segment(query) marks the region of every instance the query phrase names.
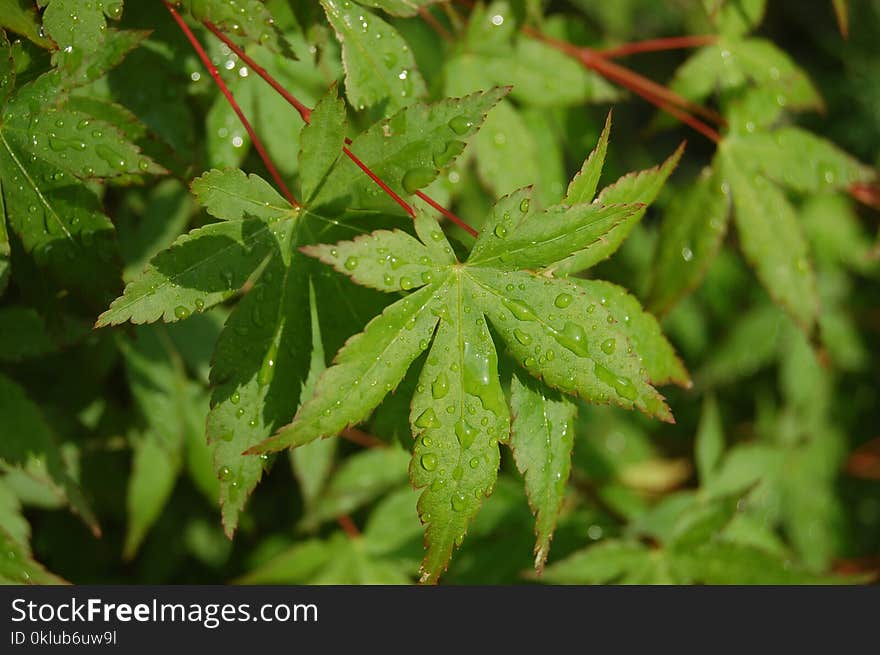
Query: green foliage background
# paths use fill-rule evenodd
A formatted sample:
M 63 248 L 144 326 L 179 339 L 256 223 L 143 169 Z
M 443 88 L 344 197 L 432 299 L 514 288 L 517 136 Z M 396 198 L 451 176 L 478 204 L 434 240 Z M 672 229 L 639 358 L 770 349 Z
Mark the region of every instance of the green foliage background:
M 840 37 L 830 1 L 758 0 L 647 0 L 457 3 L 380 0 L 359 3 L 286 0 L 191 0 L 181 8 L 305 209 L 301 219 L 276 191 L 247 134 L 160 1 L 0 0 L 5 69 L 0 70 L 0 219 L 0 580 L 7 582 L 142 583 L 412 583 L 419 579 L 425 539 L 410 481 L 410 399 L 422 411 L 417 365 L 349 439 L 324 439 L 278 455 L 249 456 L 238 485 L 240 454 L 288 423 L 342 345 L 393 299 L 349 282 L 342 258 L 337 272 L 287 245 L 332 244 L 372 230 L 413 225 L 339 150 L 346 135 L 366 161 L 380 161 L 383 141 L 357 136 L 416 101 L 436 102 L 485 90 L 442 111 L 478 117 L 431 164 L 386 170 L 399 192 L 424 191 L 490 236 L 495 200 L 529 184 L 535 208 L 558 204 L 614 112 L 604 171 L 586 197 L 629 172 L 658 166 L 687 138 L 686 151 L 654 203 L 580 264 L 559 255 L 550 269 L 620 284 L 654 312 L 694 382 L 692 388 L 662 387 L 676 423 L 663 423 L 621 408 L 568 399 L 524 374 L 498 338 L 500 381 L 513 407 L 515 453 L 502 447 L 498 482 L 456 547 L 443 583 L 797 583 L 871 581 L 880 564 L 880 466 L 868 451 L 880 420 L 878 396 L 880 276 L 876 210 L 859 204 L 847 190 L 853 182 L 873 184 L 880 159 L 880 1 L 864 0 L 849 7 L 849 38 Z M 519 29 L 524 24 L 575 44 L 601 48 L 657 37 L 721 33 L 715 45 L 631 56 L 620 62 L 724 114 L 723 144 L 717 145 Z M 306 347 L 278 356 L 272 393 L 249 367 L 267 335 L 237 331 L 236 306 L 269 313 L 274 285 L 289 328 L 310 334 Z M 227 253 L 207 295 L 201 279 L 130 313 L 121 294 L 136 294 L 222 246 Z M 194 19 L 214 21 L 309 108 L 320 103 L 306 131 L 296 111 Z M 546 452 L 516 440 L 546 429 L 565 485 L 543 485 L 533 467 Z M 224 443 L 225 427 L 248 401 L 271 417 L 245 442 Z M 452 248 L 462 261 L 475 242 L 464 230 L 443 224 Z M 630 181 L 599 202 L 652 201 Z M 204 238 L 184 255 L 157 254 L 194 229 Z M 388 123 L 414 140 L 431 121 Z M 33 199 L 18 187 L 24 169 L 40 179 Z M 81 149 L 63 145 L 74 125 L 88 133 Z M 60 238 L 43 200 L 75 234 Z M 416 14 L 416 5 L 427 6 L 440 30 Z M 258 198 L 259 210 L 226 197 Z M 369 21 L 362 32 L 345 17 Z M 336 265 L 327 245 L 320 258 Z

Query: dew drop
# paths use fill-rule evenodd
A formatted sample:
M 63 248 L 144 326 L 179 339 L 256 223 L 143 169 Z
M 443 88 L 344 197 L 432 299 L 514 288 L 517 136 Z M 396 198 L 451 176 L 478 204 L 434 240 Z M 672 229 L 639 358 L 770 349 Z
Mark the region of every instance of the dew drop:
M 447 374 L 444 372 L 440 372 L 433 382 L 431 387 L 433 399 L 441 399 L 447 395 L 449 390 L 449 383 Z
M 174 314 L 177 319 L 184 319 L 188 317 L 191 313 L 189 309 L 182 305 L 178 305 L 174 310 Z
M 344 266 L 347 270 L 352 271 L 356 269 L 358 265 L 358 258 L 353 256 L 349 256 L 344 263 Z
M 262 362 L 258 375 L 258 384 L 261 386 L 267 386 L 272 380 L 274 375 L 278 349 L 278 341 L 273 341 Z
M 463 142 L 455 140 L 446 143 L 446 144 L 443 150 L 433 155 L 433 162 L 436 168 L 441 169 L 449 165 L 456 157 L 462 153 L 466 144 Z
M 431 453 L 429 453 L 424 455 L 420 458 L 420 462 L 423 469 L 430 472 L 436 469 L 438 462 L 437 456 Z
M 566 308 L 572 304 L 573 298 L 571 294 L 566 293 L 562 293 L 557 295 L 554 301 L 555 306 L 562 309 Z
M 415 422 L 416 427 L 425 429 L 428 428 L 436 428 L 442 426 L 433 408 L 427 408 L 418 417 Z
M 561 332 L 554 332 L 552 335 L 558 343 L 578 356 L 587 357 L 589 354 L 585 332 L 582 326 L 568 321 Z
M 505 306 L 518 320 L 525 321 L 538 321 L 538 316 L 531 307 L 522 301 L 507 299 L 503 299 L 502 301 Z
M 614 353 L 616 348 L 616 340 L 613 338 L 608 338 L 603 341 L 600 346 L 602 351 L 606 354 L 610 355 Z
M 463 449 L 467 449 L 471 446 L 477 435 L 478 431 L 464 419 L 460 419 L 455 425 L 455 433 Z
M 105 6 L 104 10 L 107 15 L 112 19 L 117 20 L 122 16 L 123 6 L 121 2 L 112 2 Z
M 527 333 L 523 331 L 518 328 L 514 328 L 514 336 L 518 342 L 524 345 L 529 345 L 532 341 L 532 337 Z
M 632 401 L 637 399 L 638 392 L 632 381 L 625 377 L 617 375 L 601 364 L 595 362 L 594 370 L 596 375 L 602 382 L 611 387 L 622 397 Z
M 412 194 L 431 183 L 435 179 L 437 172 L 435 169 L 426 167 L 419 167 L 408 170 L 404 175 L 401 184 L 407 193 Z
M 467 133 L 473 125 L 473 121 L 462 115 L 452 117 L 448 123 L 449 128 L 458 135 L 463 135 Z

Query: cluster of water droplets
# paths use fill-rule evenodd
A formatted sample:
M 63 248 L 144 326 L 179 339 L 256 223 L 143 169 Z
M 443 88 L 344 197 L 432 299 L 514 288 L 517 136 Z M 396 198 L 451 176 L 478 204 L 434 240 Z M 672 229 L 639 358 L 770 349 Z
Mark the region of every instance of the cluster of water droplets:
M 328 0 L 327 5 L 334 15 L 342 20 L 350 31 L 359 33 L 363 39 L 371 39 L 381 42 L 388 27 L 380 20 L 369 16 L 346 0 L 339 2 Z M 408 55 L 409 47 L 404 43 L 398 46 L 388 45 L 386 50 L 381 53 L 381 64 L 398 80 L 397 87 L 397 92 L 401 98 L 408 98 L 413 96 L 414 92 L 413 73 L 406 63 L 400 64 L 401 58 L 410 62 L 412 58 Z M 365 105 L 360 105 L 358 109 L 363 110 Z
M 456 115 L 448 121 L 447 126 L 454 136 L 442 144 L 432 155 L 432 166 L 426 165 L 410 168 L 404 173 L 401 179 L 401 185 L 408 194 L 412 194 L 434 181 L 441 170 L 450 166 L 466 147 L 466 143 L 457 138 L 467 135 L 476 124 L 470 117 L 463 115 Z
M 411 271 L 415 262 L 410 261 L 410 256 L 392 252 L 388 247 L 378 246 L 375 250 L 375 264 L 385 267 L 386 271 L 383 275 L 383 283 L 391 289 L 410 290 L 419 286 L 432 283 L 435 279 L 435 273 L 433 269 L 423 270 L 419 273 L 412 272 L 400 274 L 400 268 L 407 267 L 406 271 Z M 338 248 L 330 248 L 330 254 L 345 271 L 354 274 L 361 265 L 362 257 L 355 255 L 347 255 L 341 254 Z M 429 257 L 422 255 L 418 260 L 416 269 L 430 267 L 432 262 Z
M 82 178 L 112 176 L 132 171 L 131 160 L 112 145 L 114 140 L 122 137 L 100 122 L 78 112 L 60 111 L 54 108 L 48 108 L 31 119 L 28 145 L 31 152 L 31 161 L 36 162 L 38 158 L 62 164 L 76 175 Z M 137 171 L 144 172 L 150 169 L 150 162 L 142 157 L 137 160 Z M 93 155 L 104 162 L 106 168 L 97 171 L 92 165 Z M 58 181 L 64 173 L 58 172 L 45 182 Z
M 497 360 L 485 319 L 481 314 L 476 319 L 470 319 L 460 315 L 454 320 L 476 320 L 476 331 L 465 330 L 465 340 L 453 350 L 448 344 L 439 353 L 436 345 L 427 361 L 427 367 L 435 372 L 426 389 L 421 382 L 417 388 L 417 394 L 430 393 L 432 403 L 415 418 L 414 425 L 420 435 L 418 445 L 419 454 L 418 463 L 422 470 L 429 474 L 429 489 L 435 493 L 449 493 L 448 500 L 453 511 L 462 512 L 473 508 L 473 502 L 492 492 L 476 481 L 486 476 L 480 467 L 491 465 L 482 442 L 478 448 L 475 443 L 481 434 L 486 435 L 492 445 L 507 437 L 509 422 L 507 405 L 498 383 Z M 441 303 L 433 311 L 442 321 L 454 321 L 447 305 Z M 457 442 L 450 443 L 434 432 L 445 427 L 451 428 Z M 478 314 L 467 304 L 462 307 L 462 314 Z M 427 524 L 431 519 L 430 513 L 424 511 L 420 517 Z M 451 393 L 459 385 L 464 394 Z M 445 414 L 450 418 L 438 417 L 438 412 Z M 455 541 L 460 544 L 463 533 Z M 445 460 L 449 469 L 442 465 Z
M 555 315 L 542 316 L 528 302 L 512 297 L 503 298 L 502 303 L 515 321 L 510 333 L 519 344 L 527 348 L 537 341 L 537 334 L 541 333 L 552 338 L 559 345 L 579 358 L 592 361 L 594 374 L 604 384 L 612 388 L 618 395 L 627 400 L 634 401 L 638 398 L 638 389 L 630 378 L 615 373 L 594 357 L 589 348 L 587 332 L 581 322 L 582 318 L 572 316 L 566 310 L 573 304 L 574 296 L 566 290 L 555 295 L 553 303 L 561 315 L 558 323 Z M 532 354 L 525 355 L 520 363 L 535 374 L 542 374 L 542 368 L 557 358 L 554 349 L 543 349 L 536 343 Z M 560 385 L 565 391 L 574 392 L 578 387 L 579 367 L 574 367 Z M 617 337 L 607 337 L 599 343 L 599 350 L 610 357 L 617 351 Z M 596 313 L 596 306 L 594 302 L 586 308 L 587 318 Z M 504 288 L 510 297 L 517 287 L 511 283 Z M 605 312 L 607 323 L 612 324 L 617 322 L 610 313 Z M 599 305 L 605 305 L 608 299 L 602 298 Z M 594 322 L 591 329 L 598 330 L 598 324 Z M 628 322 L 630 317 L 626 316 L 623 321 Z
M 223 22 L 223 27 L 240 36 L 248 36 L 263 44 L 267 44 L 272 38 L 272 31 L 274 27 L 274 20 L 268 13 L 266 8 L 261 0 L 222 0 L 226 10 Z M 215 16 L 203 16 L 207 18 L 212 18 L 216 21 L 221 14 L 219 13 Z

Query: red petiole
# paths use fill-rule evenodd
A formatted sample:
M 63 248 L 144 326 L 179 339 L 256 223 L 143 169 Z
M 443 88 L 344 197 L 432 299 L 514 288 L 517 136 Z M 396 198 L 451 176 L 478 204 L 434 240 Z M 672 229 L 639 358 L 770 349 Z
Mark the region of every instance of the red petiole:
M 304 122 L 309 124 L 312 110 L 306 106 L 288 91 L 267 71 L 261 66 L 214 24 L 206 20 L 203 24 L 246 64 L 297 110 Z M 390 197 L 412 217 L 416 216 L 413 208 L 394 191 L 347 147 L 343 147 L 343 152 Z M 478 232 L 464 221 L 421 191 L 417 191 L 415 195 L 424 201 L 474 237 L 478 237 Z M 350 145 L 352 141 L 346 137 L 345 144 Z
M 256 133 L 214 65 L 196 37 L 180 15 L 167 0 L 163 0 L 163 2 L 193 47 L 214 81 L 229 103 L 247 132 L 254 146 L 270 174 L 289 203 L 296 208 L 299 204 L 292 195 Z
M 523 32 L 537 39 L 579 61 L 586 67 L 598 73 L 607 79 L 628 89 L 697 131 L 717 144 L 722 136 L 712 127 L 695 116 L 699 116 L 718 125 L 726 125 L 725 119 L 715 111 L 694 103 L 664 87 L 620 65 L 608 60 L 606 53 L 575 45 L 549 37 L 530 27 L 524 27 Z
M 606 58 L 618 58 L 640 53 L 692 48 L 700 47 L 714 43 L 718 37 L 714 35 L 693 35 L 689 36 L 653 39 L 623 44 L 619 46 L 593 51 Z

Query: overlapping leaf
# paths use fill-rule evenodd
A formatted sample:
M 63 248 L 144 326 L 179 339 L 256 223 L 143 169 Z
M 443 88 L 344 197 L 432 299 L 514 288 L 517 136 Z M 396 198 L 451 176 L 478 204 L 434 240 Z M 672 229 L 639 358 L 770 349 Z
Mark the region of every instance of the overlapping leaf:
M 794 63 L 788 55 L 767 39 L 747 36 L 763 19 L 766 0 L 746 0 L 741 2 L 725 2 L 719 8 L 717 3 L 709 10 L 710 16 L 714 18 L 720 33 L 717 41 L 698 50 L 679 68 L 669 85 L 671 90 L 693 101 L 702 102 L 718 89 L 726 91 L 753 85 L 773 91 L 773 100 L 778 106 L 793 109 L 818 109 L 824 104 L 817 90 L 804 71 Z
M 108 2 L 94 2 L 90 0 L 38 0 L 37 4 L 44 8 L 42 17 L 44 31 L 57 45 L 59 49 L 58 61 L 68 66 L 73 62 L 77 65 L 83 61 L 83 57 L 98 52 L 103 45 L 107 29 L 107 18 L 117 20 L 121 18 L 123 10 L 123 0 L 112 0 Z
M 262 0 L 183 0 L 182 4 L 199 20 L 207 20 L 226 31 L 230 31 L 238 36 L 267 47 L 286 56 L 294 56 L 290 45 L 275 25 L 274 18 Z
M 133 459 L 127 499 L 129 521 L 123 556 L 133 557 L 147 533 L 161 514 L 170 498 L 188 451 L 191 459 L 206 448 L 203 437 L 204 417 L 207 407 L 207 393 L 185 374 L 182 360 L 166 328 L 162 325 L 155 327 L 142 327 L 137 330 L 135 341 L 121 343 L 130 387 L 137 406 L 146 423 L 143 433 L 133 438 Z
M 52 487 L 89 526 L 96 535 L 101 533 L 97 520 L 81 489 L 73 477 L 64 458 L 59 444 L 37 405 L 27 395 L 24 389 L 4 375 L 0 375 L 0 431 L 3 435 L 0 445 L 0 468 L 22 470 Z
M 67 96 L 67 82 L 60 72 L 52 70 L 15 90 L 13 50 L 5 43 L 0 45 L 0 64 L 5 82 L 0 129 L 0 172 L 3 178 L 4 212 L 8 227 L 17 234 L 27 252 L 31 253 L 41 267 L 50 271 L 62 286 L 72 288 L 87 298 L 103 302 L 114 293 L 119 275 L 112 225 L 103 212 L 97 198 L 81 180 L 135 176 L 164 170 L 146 157 L 113 126 L 65 103 Z
M 390 14 L 397 16 L 412 16 L 419 12 L 420 9 L 436 3 L 442 0 L 356 0 L 359 4 L 380 9 Z
M 727 229 L 731 202 L 715 171 L 705 170 L 693 186 L 674 199 L 664 217 L 655 259 L 655 265 L 650 294 L 652 309 L 660 313 L 667 311 L 676 301 L 699 284 L 717 253 Z
M 445 93 L 453 96 L 462 95 L 494 85 L 511 85 L 511 95 L 522 105 L 535 107 L 536 114 L 545 118 L 549 108 L 569 106 L 585 102 L 610 100 L 616 96 L 613 87 L 568 57 L 540 41 L 518 33 L 516 12 L 507 1 L 475 6 L 464 39 L 459 42 L 445 66 Z M 558 183 L 564 183 L 564 179 L 555 180 L 549 173 L 561 165 L 562 156 L 536 134 L 534 116 L 510 102 L 502 101 L 488 118 L 474 145 L 477 171 L 483 183 L 497 197 L 529 184 L 536 185 L 536 197 L 545 207 L 559 198 Z M 553 75 L 547 75 L 546 70 L 554 70 Z
M 609 114 L 597 145 L 585 161 L 580 171 L 570 183 L 562 203 L 548 210 L 564 215 L 581 206 L 580 211 L 596 212 L 600 207 L 616 208 L 614 217 L 609 215 L 597 220 L 587 220 L 582 228 L 578 228 L 579 242 L 569 255 L 545 266 L 556 276 L 565 276 L 587 269 L 612 255 L 644 216 L 649 205 L 654 202 L 660 190 L 679 162 L 684 150 L 683 144 L 660 166 L 626 175 L 602 190 L 593 204 L 584 209 L 583 204 L 593 201 L 604 165 L 611 127 L 611 118 Z
M 342 45 L 342 54 L 346 77 L 346 92 L 351 106 L 361 109 L 383 104 L 383 113 L 387 116 L 423 97 L 426 92 L 426 87 L 409 47 L 395 28 L 369 11 L 346 0 L 322 0 L 321 4 Z
M 787 127 L 768 132 L 749 133 L 748 126 L 744 132 L 732 132 L 720 146 L 716 162 L 717 173 L 729 186 L 733 201 L 734 214 L 742 247 L 771 296 L 807 331 L 813 327 L 818 311 L 818 294 L 808 244 L 794 208 L 779 185 L 804 193 L 815 193 L 831 189 L 846 188 L 857 182 L 873 179 L 875 173 L 829 143 L 798 128 Z

